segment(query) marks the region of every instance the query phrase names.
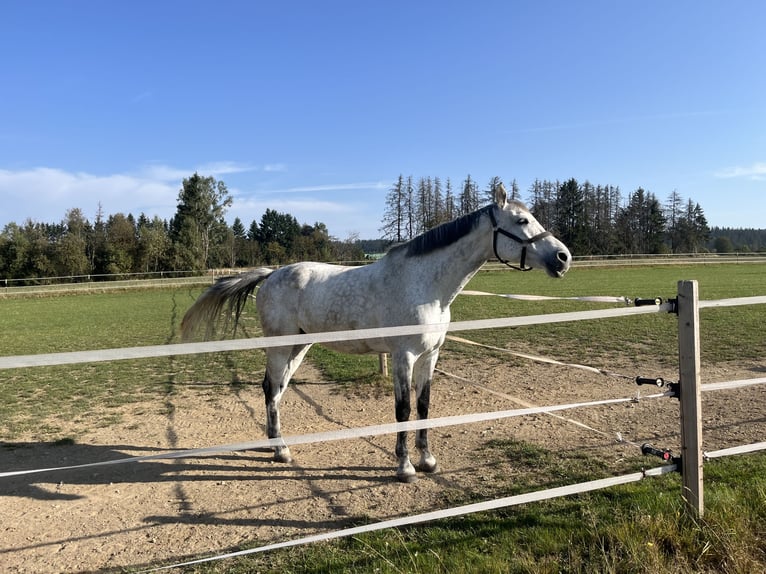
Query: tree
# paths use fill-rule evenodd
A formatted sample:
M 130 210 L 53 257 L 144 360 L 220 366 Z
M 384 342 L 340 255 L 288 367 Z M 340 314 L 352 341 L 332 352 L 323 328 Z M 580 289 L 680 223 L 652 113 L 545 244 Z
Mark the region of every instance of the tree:
M 469 173 L 465 181 L 464 179 L 462 191 L 459 197 L 459 211 L 458 215 L 465 215 L 474 211 L 479 208 L 480 202 L 478 190 L 478 186 L 471 178 Z
M 545 180 L 543 181 L 536 179 L 531 186 L 529 190 L 530 198 L 528 202 L 530 210 L 538 221 L 548 230 L 555 233 L 556 215 L 556 203 L 559 184 Z
M 233 236 L 233 250 L 231 256 L 232 266 L 242 266 L 248 264 L 247 257 L 247 232 L 244 225 L 238 216 L 234 221 L 231 228 Z
M 133 272 L 134 261 L 137 251 L 137 232 L 134 221 L 131 215 L 126 216 L 122 213 L 110 216 L 106 224 L 106 230 L 107 240 L 106 244 L 107 260 L 107 274 L 121 274 Z
M 438 176 L 433 179 L 433 211 L 432 218 L 434 227 L 446 222 L 444 211 L 445 207 L 440 178 Z
M 86 255 L 87 237 L 89 224 L 79 207 L 67 210 L 65 224 L 66 231 L 56 244 L 56 261 L 58 265 L 57 272 L 62 275 L 71 276 L 87 275 L 90 271 L 89 262 Z
M 404 241 L 409 238 L 406 222 L 407 204 L 405 184 L 403 175 L 400 174 L 397 181 L 388 192 L 386 200 L 386 209 L 383 215 L 382 226 L 379 231 L 382 233 L 383 237 L 397 243 Z
M 683 240 L 679 223 L 683 212 L 683 200 L 677 190 L 673 190 L 669 196 L 665 205 L 665 213 L 667 234 L 671 252 L 677 252 L 679 247 Z
M 621 249 L 624 253 L 662 253 L 665 228 L 665 221 L 660 203 L 652 193 L 648 193 L 639 187 L 630 197 L 627 206 L 620 210 L 617 219 Z
M 677 223 L 680 240 L 678 247 L 679 252 L 691 253 L 695 253 L 704 248 L 708 241 L 710 236 L 710 230 L 704 213 L 699 203 L 696 203 L 689 199 L 684 210 Z
M 156 215 L 150 220 L 143 214 L 139 217 L 138 230 L 138 242 L 137 269 L 146 272 L 155 272 L 164 270 L 167 257 L 170 251 L 170 241 L 168 236 L 166 223 Z
M 192 177 L 184 179 L 179 194 L 176 214 L 171 223 L 171 233 L 176 249 L 176 264 L 181 267 L 200 269 L 208 267 L 212 236 L 217 226 L 221 224 L 226 210 L 233 202 L 224 181 L 217 181 L 212 177 L 202 177 L 196 171 Z
M 560 186 L 555 203 L 555 229 L 560 240 L 572 251 L 578 253 L 588 253 L 588 235 L 586 221 L 585 204 L 583 190 L 575 179 L 571 178 Z
M 246 237 L 247 241 L 246 246 L 247 246 L 247 250 L 245 258 L 247 265 L 254 265 L 261 259 L 261 249 L 259 240 L 260 232 L 258 224 L 256 220 L 253 220 L 248 229 Z
M 457 216 L 457 211 L 456 202 L 452 188 L 451 181 L 448 177 L 446 181 L 445 198 L 445 204 L 443 212 L 443 218 L 444 222 L 454 220 Z
M 296 237 L 292 247 L 292 256 L 296 259 L 302 261 L 324 261 L 329 260 L 332 256 L 332 246 L 328 231 L 325 224 L 317 222 L 313 226 L 305 224 L 301 226 L 299 235 Z
M 108 240 L 106 222 L 102 205 L 99 201 L 92 231 L 89 236 L 87 250 L 87 254 L 91 271 L 95 274 L 103 274 L 108 273 L 107 267 L 108 263 L 107 246 Z
M 264 247 L 267 262 L 273 264 L 284 263 L 290 255 L 296 238 L 300 236 L 301 227 L 292 215 L 280 213 L 268 208 L 261 218 L 259 229 L 259 241 Z
M 611 186 L 592 185 L 588 181 L 583 186 L 584 198 L 586 205 L 587 220 L 589 225 L 588 233 L 589 237 L 589 254 L 610 254 L 616 252 L 617 247 L 616 226 L 616 216 L 621 204 L 619 189 Z
M 713 245 L 715 253 L 731 253 L 735 252 L 735 248 L 730 238 L 726 236 L 720 236 L 715 238 Z
M 511 187 L 510 191 L 508 195 L 508 199 L 520 201 L 521 197 L 520 190 L 517 182 L 515 178 L 511 181 Z
M 46 230 L 47 226 L 27 220 L 23 227 L 13 223 L 6 225 L 0 237 L 0 271 L 4 278 L 19 278 L 48 277 L 56 274 L 53 259 L 53 244 Z

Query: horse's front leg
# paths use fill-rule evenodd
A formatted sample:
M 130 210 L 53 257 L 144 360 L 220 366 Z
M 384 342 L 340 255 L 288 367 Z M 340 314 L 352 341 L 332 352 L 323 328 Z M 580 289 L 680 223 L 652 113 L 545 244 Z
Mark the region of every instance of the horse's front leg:
M 395 401 L 395 412 L 397 422 L 404 422 L 409 420 L 411 410 L 410 393 L 414 359 L 410 353 L 401 352 L 392 354 Z M 396 473 L 397 479 L 401 482 L 409 483 L 417 480 L 416 471 L 409 458 L 406 430 L 398 432 L 395 451 L 398 464 Z
M 418 419 L 428 419 L 430 396 L 430 392 L 434 369 L 439 355 L 439 348 L 421 356 L 415 365 L 413 375 L 416 390 Z M 424 472 L 435 472 L 438 468 L 436 458 L 430 453 L 428 437 L 428 429 L 418 429 L 416 433 L 416 446 L 420 452 L 420 459 L 416 469 Z

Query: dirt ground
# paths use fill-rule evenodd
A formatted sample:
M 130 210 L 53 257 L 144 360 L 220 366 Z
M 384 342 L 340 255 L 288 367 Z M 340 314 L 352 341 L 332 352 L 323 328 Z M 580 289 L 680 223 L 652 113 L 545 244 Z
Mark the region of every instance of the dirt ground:
M 616 442 L 617 432 L 630 441 L 679 450 L 678 400 L 667 398 L 564 411 L 556 416 L 542 414 L 429 431 L 433 449 L 441 469 L 408 485 L 394 480 L 393 435 L 295 446 L 291 465 L 273 463 L 268 451 L 233 452 L 190 459 L 163 460 L 53 472 L 0 479 L 0 563 L 4 572 L 86 572 L 144 568 L 224 552 L 245 545 L 261 545 L 346 527 L 366 520 L 375 521 L 444 508 L 450 495 L 489 492 L 500 482 L 514 479 L 513 463 L 485 445 L 492 439 L 520 439 L 557 452 L 581 447 L 613 463 L 638 454 L 634 444 Z M 122 408 L 122 423 L 88 432 L 74 444 L 40 444 L 31 436 L 3 447 L 0 471 L 71 465 L 185 449 L 263 439 L 264 406 L 259 384 L 226 391 L 199 384 L 169 396 L 166 403 L 138 403 Z M 431 417 L 633 396 L 657 391 L 624 380 L 561 367 L 493 358 L 473 361 L 446 356 L 437 368 L 472 382 L 437 373 L 433 386 Z M 393 422 L 393 398 L 389 392 L 353 392 L 323 381 L 310 365 L 303 365 L 282 404 L 282 425 L 285 436 Z M 703 393 L 704 449 L 709 450 L 764 440 L 766 433 L 766 387 L 762 385 L 746 389 Z M 766 362 L 706 369 L 703 383 L 763 377 Z M 674 373 L 644 366 L 641 374 L 628 365 L 608 365 L 613 371 L 676 378 Z M 661 465 L 660 459 L 647 459 L 647 466 Z

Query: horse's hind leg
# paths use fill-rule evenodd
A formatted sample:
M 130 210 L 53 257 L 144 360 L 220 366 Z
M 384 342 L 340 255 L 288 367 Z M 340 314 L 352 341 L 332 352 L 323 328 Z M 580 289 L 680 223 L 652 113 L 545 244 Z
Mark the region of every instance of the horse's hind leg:
M 438 348 L 420 357 L 414 368 L 413 379 L 416 390 L 418 419 L 428 419 L 430 399 L 430 389 L 434 370 L 439 354 Z M 428 429 L 421 429 L 416 431 L 416 446 L 420 452 L 420 459 L 416 469 L 424 472 L 435 472 L 438 468 L 436 458 L 430 453 L 428 437 Z
M 280 402 L 290 380 L 302 361 L 310 345 L 305 346 L 283 347 L 270 348 L 266 350 L 267 358 L 266 370 L 263 383 L 263 389 L 265 397 L 267 436 L 271 439 L 281 437 L 281 430 L 279 408 Z M 286 445 L 274 446 L 274 461 L 288 463 L 292 461 L 292 456 L 289 449 Z
M 401 352 L 392 354 L 393 372 L 395 399 L 395 411 L 397 423 L 409 420 L 411 408 L 410 399 L 410 392 L 414 359 L 410 353 Z M 395 451 L 398 463 L 396 474 L 397 478 L 400 482 L 414 482 L 417 478 L 415 469 L 410 462 L 407 443 L 407 431 L 397 432 L 397 438 Z

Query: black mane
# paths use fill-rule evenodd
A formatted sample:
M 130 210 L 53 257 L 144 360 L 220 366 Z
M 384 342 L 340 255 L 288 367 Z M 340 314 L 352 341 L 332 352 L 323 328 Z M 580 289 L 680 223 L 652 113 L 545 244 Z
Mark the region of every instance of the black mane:
M 483 208 L 440 225 L 394 248 L 395 249 L 406 249 L 406 257 L 425 255 L 433 251 L 450 245 L 472 231 L 478 223 L 482 215 L 496 206 L 490 205 Z

